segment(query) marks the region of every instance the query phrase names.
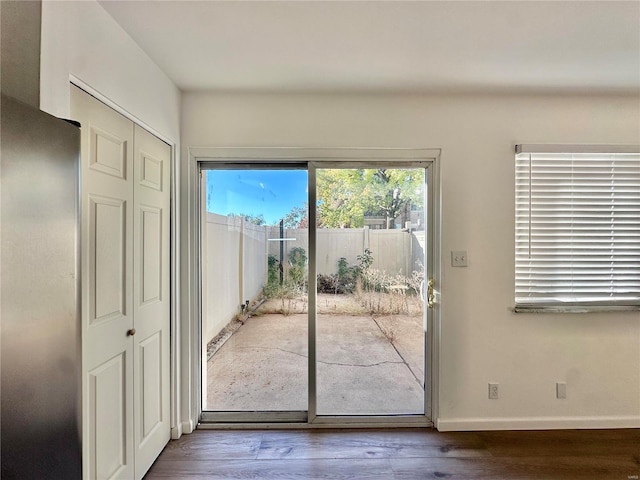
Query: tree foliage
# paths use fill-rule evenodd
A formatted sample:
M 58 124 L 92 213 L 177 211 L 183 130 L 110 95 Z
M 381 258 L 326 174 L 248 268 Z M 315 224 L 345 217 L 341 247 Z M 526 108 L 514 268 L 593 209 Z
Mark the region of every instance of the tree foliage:
M 386 228 L 391 228 L 393 220 L 406 208 L 414 204 L 418 209 L 423 206 L 424 171 L 420 169 L 320 169 L 317 176 L 318 206 L 319 225 L 328 228 L 355 228 L 364 226 L 364 215 L 386 217 Z
M 293 229 L 300 228 L 308 228 L 308 207 L 306 202 L 303 206 L 297 206 L 292 209 L 283 219 L 283 224 L 285 228 L 289 228 Z
M 319 169 L 317 172 L 318 222 L 321 227 L 330 228 L 356 228 L 364 226 L 364 216 L 367 202 L 363 202 L 363 194 L 365 190 L 364 169 Z
M 317 174 L 317 226 L 323 228 L 363 228 L 365 216 L 377 216 L 386 218 L 386 228 L 393 228 L 393 220 L 412 207 L 423 208 L 424 170 L 420 169 L 318 169 Z M 308 228 L 308 204 L 293 208 L 284 218 L 284 227 L 289 228 Z

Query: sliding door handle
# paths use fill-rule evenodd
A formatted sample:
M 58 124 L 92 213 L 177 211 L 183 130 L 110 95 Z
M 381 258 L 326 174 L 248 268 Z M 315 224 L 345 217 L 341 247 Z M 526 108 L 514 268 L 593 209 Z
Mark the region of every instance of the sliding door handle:
M 427 290 L 427 304 L 430 309 L 434 308 L 435 302 L 434 286 L 434 282 L 433 278 L 428 279 Z

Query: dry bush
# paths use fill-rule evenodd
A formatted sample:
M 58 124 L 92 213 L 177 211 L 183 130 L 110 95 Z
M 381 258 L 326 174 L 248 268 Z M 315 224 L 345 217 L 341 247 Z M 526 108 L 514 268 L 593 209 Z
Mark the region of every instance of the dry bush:
M 383 271 L 375 269 L 368 269 L 362 273 L 362 284 L 356 288 L 356 294 L 359 300 L 369 313 L 376 314 L 407 314 L 412 315 L 420 313 L 423 307 L 419 294 L 424 276 L 422 272 L 413 272 L 411 278 L 401 274 L 391 275 Z

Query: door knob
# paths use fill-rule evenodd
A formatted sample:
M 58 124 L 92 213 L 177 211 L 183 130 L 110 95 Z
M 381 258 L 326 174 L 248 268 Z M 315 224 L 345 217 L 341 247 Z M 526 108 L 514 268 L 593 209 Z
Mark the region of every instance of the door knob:
M 131 336 L 135 335 L 136 331 L 135 328 L 134 328 L 127 330 L 127 336 Z

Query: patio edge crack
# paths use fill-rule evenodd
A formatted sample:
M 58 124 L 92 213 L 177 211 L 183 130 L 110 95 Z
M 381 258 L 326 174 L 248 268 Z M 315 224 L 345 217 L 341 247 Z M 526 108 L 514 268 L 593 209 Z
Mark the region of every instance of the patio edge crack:
M 420 387 L 420 388 L 424 389 L 424 386 L 421 381 L 408 363 L 404 358 L 394 343 L 390 339 L 385 331 L 378 322 L 374 315 L 371 315 L 371 318 L 378 328 L 383 335 L 388 339 L 389 343 L 393 348 L 396 352 L 398 356 L 402 359 L 402 362 L 394 362 L 397 363 L 401 363 L 405 365 L 416 381 Z
M 383 361 L 375 363 L 369 364 L 346 363 L 332 362 L 317 360 L 317 363 L 328 365 L 344 366 L 359 367 L 373 367 L 385 364 L 406 364 L 402 361 Z M 276 347 L 267 347 L 249 346 L 247 347 L 235 347 L 242 349 L 258 349 L 277 350 L 306 358 L 309 356 L 288 350 Z

